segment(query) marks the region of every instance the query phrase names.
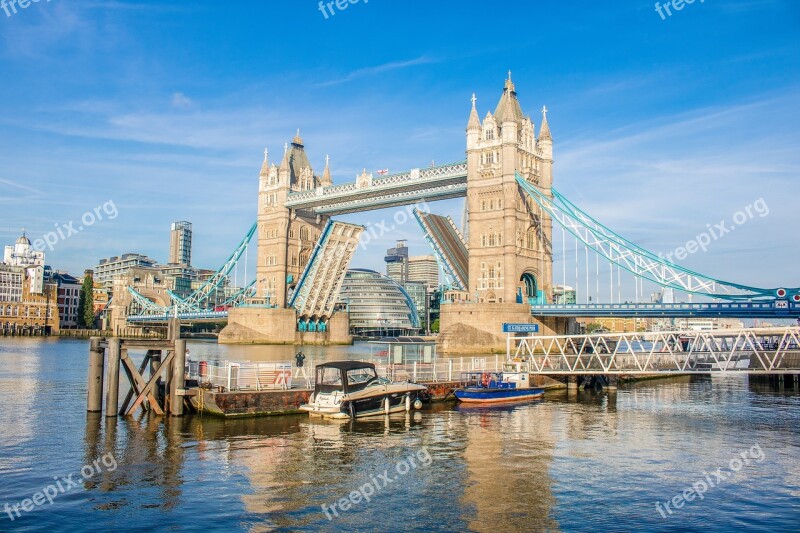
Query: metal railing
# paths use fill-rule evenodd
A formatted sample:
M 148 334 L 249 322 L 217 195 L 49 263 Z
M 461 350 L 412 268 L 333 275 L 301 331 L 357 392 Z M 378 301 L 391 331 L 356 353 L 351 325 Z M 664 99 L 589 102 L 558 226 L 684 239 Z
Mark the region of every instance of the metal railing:
M 187 361 L 187 378 L 197 380 L 201 386 L 221 387 L 226 391 L 286 390 L 292 388 L 293 368 L 292 363 L 280 362 L 239 362 L 215 360 L 216 361 Z
M 498 372 L 511 369 L 506 366 L 505 355 L 494 355 L 496 356 L 466 358 L 444 359 L 429 363 L 416 362 L 405 364 L 376 363 L 376 370 L 378 374 L 393 381 L 442 382 L 460 381 L 463 372 Z

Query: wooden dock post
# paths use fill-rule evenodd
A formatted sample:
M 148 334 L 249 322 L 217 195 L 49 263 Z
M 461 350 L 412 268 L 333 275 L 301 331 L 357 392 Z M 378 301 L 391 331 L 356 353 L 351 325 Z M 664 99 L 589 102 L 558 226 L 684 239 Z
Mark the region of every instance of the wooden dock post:
M 102 412 L 102 407 L 103 384 L 104 362 L 105 350 L 100 346 L 101 339 L 97 337 L 92 337 L 90 341 L 90 345 L 87 386 L 87 412 Z
M 108 340 L 108 354 L 107 377 L 106 409 L 105 410 L 106 417 L 114 417 L 118 416 L 119 393 L 119 383 L 121 348 L 121 340 L 117 336 Z
M 173 416 L 183 416 L 184 412 L 185 372 L 186 348 L 186 339 L 177 339 L 174 341 L 175 355 L 172 362 L 172 374 L 170 382 L 170 411 Z

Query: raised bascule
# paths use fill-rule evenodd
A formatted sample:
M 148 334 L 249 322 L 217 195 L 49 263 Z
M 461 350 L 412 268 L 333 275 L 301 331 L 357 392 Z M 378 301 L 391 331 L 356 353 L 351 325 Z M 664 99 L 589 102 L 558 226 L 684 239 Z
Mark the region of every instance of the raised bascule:
M 299 133 L 285 146 L 280 164 L 270 163 L 266 150 L 259 180 L 257 221 L 223 267 L 200 289 L 185 299 L 169 293 L 169 303 L 128 288 L 114 292 L 118 324 L 146 324 L 176 317 L 186 320 L 228 320 L 219 342 L 244 343 L 350 343 L 348 311 L 335 305 L 342 280 L 359 243 L 363 227 L 334 220 L 339 215 L 465 197 L 465 227 L 460 230 L 450 218 L 416 209 L 412 211 L 439 263 L 444 280 L 438 343 L 442 352 L 481 352 L 506 350 L 506 339 L 501 332 L 503 323 L 539 323 L 542 335 L 569 334 L 575 317 L 610 316 L 684 317 L 689 316 L 783 318 L 800 317 L 800 288 L 763 289 L 719 280 L 689 270 L 665 260 L 613 232 L 573 204 L 553 187 L 553 141 L 544 107 L 538 129 L 531 118 L 523 113 L 510 73 L 496 108 L 480 119 L 474 94 L 466 130 L 466 160 L 378 177 L 363 171 L 354 182 L 333 185 L 328 157 L 321 176 L 314 173 Z M 613 286 L 613 270 L 630 272 L 637 284 L 637 298 L 642 282 L 704 297 L 711 301 L 684 303 L 615 302 L 612 289 L 608 302 L 553 303 L 553 222 L 585 249 L 611 268 Z M 256 279 L 226 298 L 224 306 L 212 306 L 210 296 L 224 284 L 254 236 L 258 244 Z

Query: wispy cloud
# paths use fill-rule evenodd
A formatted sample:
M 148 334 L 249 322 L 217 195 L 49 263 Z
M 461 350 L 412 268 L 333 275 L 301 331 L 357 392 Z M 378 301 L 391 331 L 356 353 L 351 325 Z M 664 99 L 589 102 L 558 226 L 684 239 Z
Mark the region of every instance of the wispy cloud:
M 0 202 L 4 203 L 9 202 L 18 202 L 22 200 L 28 200 L 44 196 L 43 192 L 32 187 L 6 179 L 0 178 Z
M 425 56 L 421 56 L 414 59 L 402 61 L 389 62 L 376 66 L 357 69 L 342 77 L 324 82 L 318 85 L 323 87 L 346 83 L 356 79 L 373 75 L 425 64 L 435 63 L 437 61 Z
M 171 102 L 173 107 L 178 108 L 185 108 L 191 106 L 192 100 L 183 93 L 181 92 L 176 92 L 172 95 Z

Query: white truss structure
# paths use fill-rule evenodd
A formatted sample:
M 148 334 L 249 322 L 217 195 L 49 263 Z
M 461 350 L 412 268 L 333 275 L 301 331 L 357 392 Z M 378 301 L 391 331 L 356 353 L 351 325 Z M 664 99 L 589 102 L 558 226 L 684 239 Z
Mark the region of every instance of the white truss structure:
M 523 363 L 530 372 L 551 375 L 606 374 L 612 375 L 741 373 L 746 374 L 800 374 L 800 327 L 777 327 L 728 330 L 589 334 L 583 335 L 508 337 L 508 359 Z
M 348 267 L 358 245 L 360 236 L 364 228 L 362 226 L 331 220 L 325 229 L 301 277 L 297 287 L 289 303 L 290 306 L 295 308 L 299 319 L 312 319 L 329 318 L 332 314 Z
M 354 182 L 307 191 L 290 193 L 285 204 L 289 208 L 301 210 L 311 210 L 319 214 L 341 214 L 409 204 L 421 199 L 443 199 L 459 197 L 466 195 L 467 165 L 464 161 L 427 168 L 420 168 L 372 180 L 368 186 L 360 186 Z

